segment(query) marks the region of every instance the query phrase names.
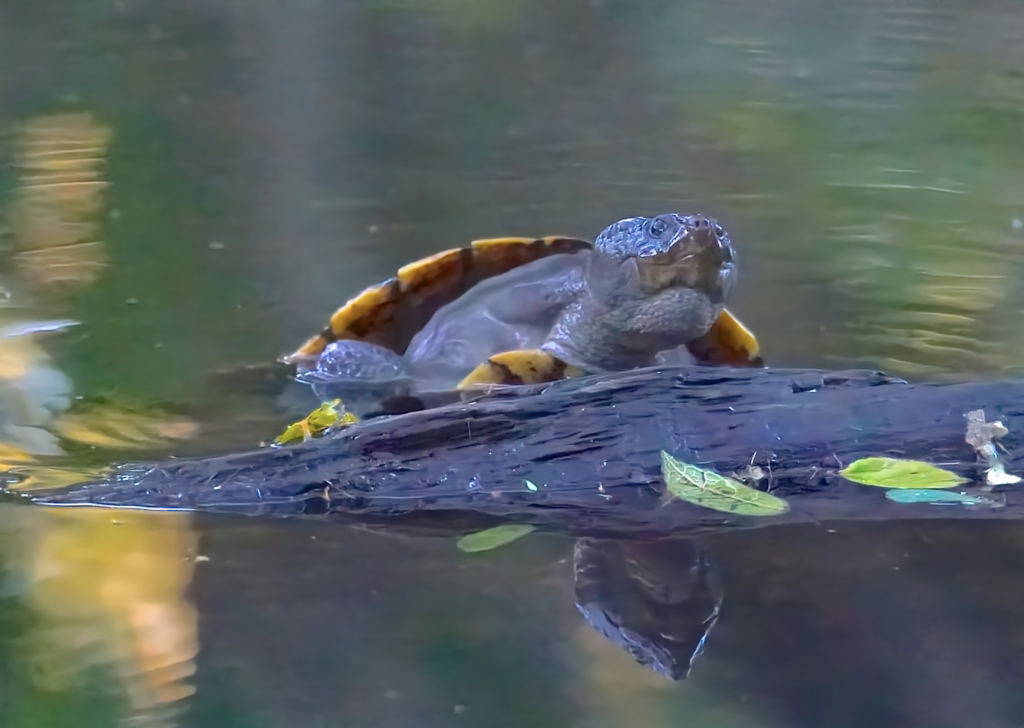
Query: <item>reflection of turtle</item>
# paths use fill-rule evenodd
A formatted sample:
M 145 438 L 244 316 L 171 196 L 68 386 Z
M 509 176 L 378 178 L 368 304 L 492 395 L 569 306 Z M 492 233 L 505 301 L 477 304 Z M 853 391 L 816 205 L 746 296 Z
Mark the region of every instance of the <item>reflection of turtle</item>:
M 685 679 L 718 618 L 723 596 L 721 583 L 710 554 L 696 542 L 689 540 L 634 541 L 590 539 L 576 541 L 574 552 L 574 579 L 577 608 L 592 627 L 612 642 L 622 647 L 638 662 L 673 680 Z
M 689 358 L 708 364 L 759 365 L 757 340 L 723 307 L 735 277 L 735 254 L 725 230 L 710 217 L 669 213 L 650 218 L 629 218 L 610 225 L 593 243 L 569 238 L 479 240 L 466 248 L 446 251 L 405 266 L 394 278 L 364 290 L 335 313 L 326 328 L 285 360 L 298 368 L 297 379 L 311 385 L 322 399 L 340 398 L 359 415 L 373 409 L 381 400 L 433 389 L 465 388 L 476 385 L 538 383 L 575 375 L 613 371 Z

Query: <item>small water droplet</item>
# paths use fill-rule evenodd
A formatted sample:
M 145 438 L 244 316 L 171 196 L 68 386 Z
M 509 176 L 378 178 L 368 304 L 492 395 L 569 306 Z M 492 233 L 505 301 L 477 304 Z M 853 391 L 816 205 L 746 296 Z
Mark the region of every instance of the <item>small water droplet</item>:
M 479 490 L 481 486 L 478 477 L 474 476 L 475 477 L 471 478 L 467 484 L 466 488 L 468 491 L 472 491 Z

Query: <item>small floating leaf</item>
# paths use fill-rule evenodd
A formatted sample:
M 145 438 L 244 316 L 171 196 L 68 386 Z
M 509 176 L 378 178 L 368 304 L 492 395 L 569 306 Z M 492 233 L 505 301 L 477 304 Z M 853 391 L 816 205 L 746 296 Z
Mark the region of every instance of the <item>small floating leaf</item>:
M 334 425 L 344 426 L 358 422 L 358 418 L 347 411 L 339 398 L 324 403 L 305 418 L 288 426 L 284 432 L 273 441 L 273 446 L 281 446 L 292 442 L 305 441 L 322 435 Z
M 839 472 L 846 479 L 860 484 L 891 488 L 932 489 L 953 487 L 964 483 L 968 480 L 952 472 L 922 461 L 897 459 L 885 457 L 869 457 L 855 461 Z
M 522 524 L 508 524 L 465 535 L 459 538 L 456 545 L 461 550 L 465 552 L 477 552 L 490 550 L 507 544 L 535 530 L 533 525 Z
M 782 499 L 711 471 L 677 460 L 663 450 L 662 455 L 662 471 L 668 491 L 682 500 L 708 508 L 729 513 L 754 516 L 768 516 L 781 514 L 788 509 L 788 504 Z
M 886 491 L 887 499 L 903 504 L 911 504 L 926 503 L 934 505 L 960 505 L 971 506 L 986 505 L 996 507 L 1002 505 L 989 497 L 975 496 L 953 491 L 930 489 L 891 489 Z

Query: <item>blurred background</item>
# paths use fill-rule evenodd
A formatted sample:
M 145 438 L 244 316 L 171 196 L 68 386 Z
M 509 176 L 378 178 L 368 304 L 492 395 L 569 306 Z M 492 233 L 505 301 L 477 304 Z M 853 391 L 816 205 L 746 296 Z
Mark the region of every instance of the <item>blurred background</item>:
M 270 361 L 305 340 L 349 296 L 418 257 L 485 236 L 566 234 L 591 238 L 618 218 L 669 211 L 702 212 L 720 218 L 740 253 L 740 281 L 731 308 L 758 334 L 769 366 L 876 367 L 913 379 L 1020 375 L 1024 347 L 1019 331 L 1024 294 L 1024 7 L 1009 0 L 689 0 L 536 0 L 180 0 L 8 0 L 0 12 L 0 329 L 0 422 L 16 457 L 63 457 L 76 468 L 117 462 L 112 449 L 49 419 L 83 396 L 139 403 L 191 401 L 213 369 Z M 998 728 L 1024 725 L 1017 575 L 1024 539 L 1014 523 L 778 529 L 711 542 L 728 588 L 723 613 L 691 680 L 675 684 L 647 671 L 585 627 L 572 603 L 571 541 L 537 536 L 485 555 L 461 555 L 451 543 L 392 538 L 320 524 L 102 516 L 97 523 L 11 506 L 0 513 L 7 585 L 0 588 L 0 724 L 14 728 L 139 724 L 219 727 L 436 726 L 717 726 Z M 173 452 L 190 425 L 161 415 L 145 426 Z M 70 322 L 55 332 L 24 331 L 25 322 Z M 253 429 L 246 443 L 276 434 Z

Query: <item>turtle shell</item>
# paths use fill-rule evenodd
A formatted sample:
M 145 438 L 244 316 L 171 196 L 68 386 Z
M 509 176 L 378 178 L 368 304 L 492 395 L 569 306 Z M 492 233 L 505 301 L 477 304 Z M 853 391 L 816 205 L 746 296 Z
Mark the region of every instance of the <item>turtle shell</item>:
M 443 306 L 459 298 L 480 282 L 548 256 L 576 253 L 593 248 L 590 241 L 569 237 L 551 236 L 540 238 L 500 238 L 476 240 L 466 247 L 447 250 L 413 262 L 399 269 L 394 277 L 367 288 L 336 311 L 324 329 L 282 360 L 288 364 L 317 359 L 329 344 L 340 340 L 355 339 L 384 347 L 403 355 L 413 338 Z

